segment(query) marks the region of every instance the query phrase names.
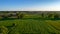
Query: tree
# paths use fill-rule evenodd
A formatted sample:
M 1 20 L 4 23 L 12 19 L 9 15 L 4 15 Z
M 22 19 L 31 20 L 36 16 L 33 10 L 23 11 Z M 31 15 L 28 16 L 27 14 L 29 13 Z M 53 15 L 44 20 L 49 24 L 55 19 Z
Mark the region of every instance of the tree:
M 23 18 L 25 16 L 22 14 L 20 14 L 20 18 Z
M 53 18 L 59 18 L 59 15 L 57 14 L 53 16 L 55 17 Z
M 43 16 L 41 17 L 44 17 L 44 13 L 40 14 Z
M 41 13 L 39 18 L 44 18 L 44 13 Z
M 17 12 L 16 14 L 18 18 L 19 20 L 19 18 L 23 18 L 24 16 L 24 14 L 22 13 Z
M 48 17 L 48 18 L 52 18 L 53 14 L 49 14 Z
M 47 13 L 47 18 L 54 18 L 55 13 L 51 12 Z

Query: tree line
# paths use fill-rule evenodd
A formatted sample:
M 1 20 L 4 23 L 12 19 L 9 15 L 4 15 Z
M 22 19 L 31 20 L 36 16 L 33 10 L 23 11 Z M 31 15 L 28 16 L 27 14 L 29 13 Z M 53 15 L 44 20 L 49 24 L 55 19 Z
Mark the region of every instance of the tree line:
M 47 12 L 49 13 L 44 14 L 46 13 L 41 13 L 39 18 L 60 18 L 60 14 L 59 14 L 55 12 L 51 13 L 52 12 Z M 23 13 L 16 12 L 16 14 L 15 15 L 11 14 L 7 15 L 2 15 L 3 20 L 5 18 L 7 18 L 13 16 L 17 16 L 18 19 L 22 18 L 26 15 Z

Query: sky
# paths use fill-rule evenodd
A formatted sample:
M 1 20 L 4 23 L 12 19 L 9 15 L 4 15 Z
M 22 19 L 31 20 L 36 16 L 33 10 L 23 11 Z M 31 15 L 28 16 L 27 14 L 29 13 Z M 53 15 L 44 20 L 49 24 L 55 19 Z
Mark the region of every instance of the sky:
M 60 0 L 0 0 L 0 11 L 60 11 Z

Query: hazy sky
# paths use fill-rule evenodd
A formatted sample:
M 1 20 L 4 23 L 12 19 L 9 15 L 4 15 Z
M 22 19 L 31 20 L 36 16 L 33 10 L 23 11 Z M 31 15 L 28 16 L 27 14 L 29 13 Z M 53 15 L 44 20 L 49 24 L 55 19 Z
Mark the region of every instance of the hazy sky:
M 0 0 L 0 11 L 60 11 L 60 0 Z

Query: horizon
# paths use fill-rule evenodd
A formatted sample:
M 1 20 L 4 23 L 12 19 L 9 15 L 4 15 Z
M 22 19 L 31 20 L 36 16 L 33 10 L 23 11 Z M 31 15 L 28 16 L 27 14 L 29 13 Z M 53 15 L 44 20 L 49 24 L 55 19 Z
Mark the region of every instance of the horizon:
M 60 11 L 60 0 L 0 0 L 0 11 Z

